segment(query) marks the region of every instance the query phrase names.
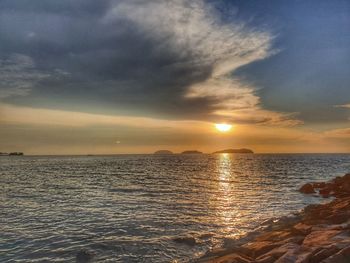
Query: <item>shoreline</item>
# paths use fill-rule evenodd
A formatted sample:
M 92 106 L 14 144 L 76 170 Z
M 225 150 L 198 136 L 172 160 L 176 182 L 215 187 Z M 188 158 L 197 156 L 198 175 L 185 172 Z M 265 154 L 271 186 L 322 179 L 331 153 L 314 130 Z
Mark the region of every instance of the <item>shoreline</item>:
M 338 177 L 328 182 L 307 183 L 298 190 L 303 194 L 316 194 L 324 198 L 335 198 L 327 203 L 308 205 L 300 212 L 293 217 L 283 218 L 276 223 L 273 223 L 263 230 L 259 232 L 253 232 L 244 237 L 235 241 L 233 245 L 220 248 L 209 251 L 200 258 L 192 261 L 198 263 L 296 263 L 350 263 L 350 172 L 342 177 Z

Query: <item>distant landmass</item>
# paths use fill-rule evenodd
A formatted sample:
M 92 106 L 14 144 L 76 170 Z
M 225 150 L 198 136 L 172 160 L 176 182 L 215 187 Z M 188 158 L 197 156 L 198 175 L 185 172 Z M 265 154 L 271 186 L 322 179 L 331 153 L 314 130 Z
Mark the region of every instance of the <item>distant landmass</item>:
M 168 150 L 159 150 L 153 153 L 156 155 L 166 155 L 173 154 L 173 152 Z
M 253 154 L 254 152 L 252 150 L 244 148 L 240 148 L 242 149 L 227 149 L 219 151 L 214 152 L 214 154 L 221 153 L 238 153 Z
M 195 150 L 186 150 L 188 151 L 184 151 L 180 154 L 202 154 L 202 152 Z
M 0 156 L 23 156 L 24 155 L 23 152 L 14 152 L 8 153 L 0 152 Z

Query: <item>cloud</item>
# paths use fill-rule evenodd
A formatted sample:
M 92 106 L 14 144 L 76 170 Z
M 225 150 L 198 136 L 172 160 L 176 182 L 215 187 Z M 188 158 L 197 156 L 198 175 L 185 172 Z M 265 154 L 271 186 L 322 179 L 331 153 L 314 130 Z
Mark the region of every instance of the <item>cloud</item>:
M 78 112 L 45 109 L 14 106 L 0 103 L 0 125 L 38 125 L 60 127 L 58 126 L 67 127 L 109 127 L 114 126 L 135 127 L 140 129 L 147 128 L 154 129 L 152 128 L 163 129 L 174 129 L 192 131 L 194 126 L 198 130 L 208 131 L 208 126 L 213 126 L 210 123 L 201 121 L 184 121 L 162 120 L 153 118 L 122 116 L 114 116 L 98 114 L 93 114 Z
M 43 4 L 33 4 L 26 1 L 20 5 L 17 1 L 4 1 L 0 17 L 0 58 L 7 54 L 21 53 L 32 60 L 33 64 L 20 70 L 25 75 L 32 74 L 30 80 L 23 80 L 28 86 L 17 85 L 11 89 L 12 93 L 4 91 L 3 102 L 12 104 L 73 110 L 96 113 L 130 114 L 140 116 L 154 116 L 160 118 L 191 119 L 213 121 L 220 119 L 250 123 L 296 124 L 294 115 L 263 110 L 255 86 L 231 75 L 240 67 L 268 57 L 275 52 L 270 48 L 274 37 L 271 33 L 252 28 L 232 17 L 230 22 L 224 22 L 219 11 L 203 0 L 188 1 L 182 0 L 165 1 L 153 0 L 92 1 L 86 0 L 74 4 L 70 1 L 50 2 Z M 57 68 L 66 73 L 59 75 Z
M 14 54 L 6 59 L 0 60 L 0 99 L 9 97 L 14 96 L 24 96 L 28 95 L 33 87 L 41 80 L 50 76 L 35 69 L 34 61 L 29 57 L 24 55 L 18 54 Z
M 349 104 L 336 105 L 333 107 L 342 108 L 350 108 L 350 102 Z
M 331 130 L 324 132 L 324 136 L 327 138 L 340 139 L 346 139 L 350 140 L 350 128 L 346 128 L 342 129 L 337 129 Z

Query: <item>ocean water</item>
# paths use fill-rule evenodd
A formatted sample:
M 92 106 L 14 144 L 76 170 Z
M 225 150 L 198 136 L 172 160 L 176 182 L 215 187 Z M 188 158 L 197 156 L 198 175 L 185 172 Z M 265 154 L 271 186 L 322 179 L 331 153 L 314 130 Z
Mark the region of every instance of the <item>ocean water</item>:
M 201 255 L 209 248 L 221 245 L 226 238 L 236 238 L 254 229 L 267 219 L 292 214 L 308 204 L 321 201 L 319 198 L 302 195 L 296 191 L 303 183 L 310 181 L 323 181 L 350 171 L 350 155 L 333 154 L 305 155 L 222 154 L 218 155 L 180 155 L 164 156 L 142 155 L 92 156 L 46 156 L 0 157 L 0 262 L 74 262 L 76 254 L 81 248 L 96 252 L 95 262 L 165 262 L 190 260 Z M 174 237 L 191 236 L 197 239 L 197 244 L 193 246 L 174 242 Z

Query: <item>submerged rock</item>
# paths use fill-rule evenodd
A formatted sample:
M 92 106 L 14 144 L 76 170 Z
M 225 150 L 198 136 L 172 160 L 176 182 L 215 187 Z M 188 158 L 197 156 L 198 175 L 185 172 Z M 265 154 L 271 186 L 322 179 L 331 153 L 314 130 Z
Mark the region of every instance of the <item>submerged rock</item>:
M 299 190 L 301 192 L 305 194 L 312 194 L 317 192 L 314 190 L 318 190 L 319 195 L 325 198 L 331 197 L 332 196 L 342 198 L 340 197 L 345 197 L 350 195 L 350 174 L 347 174 L 342 177 L 337 177 L 334 179 L 328 182 L 320 182 L 308 183 L 302 186 Z
M 178 238 L 174 238 L 173 241 L 177 243 L 180 243 L 185 244 L 189 246 L 193 246 L 197 244 L 195 243 L 197 243 L 195 238 L 193 237 L 176 237 Z
M 315 191 L 313 185 L 310 183 L 306 183 L 308 184 L 303 185 L 299 190 L 301 193 L 308 194 L 315 193 Z

